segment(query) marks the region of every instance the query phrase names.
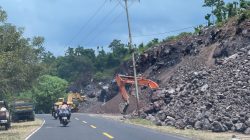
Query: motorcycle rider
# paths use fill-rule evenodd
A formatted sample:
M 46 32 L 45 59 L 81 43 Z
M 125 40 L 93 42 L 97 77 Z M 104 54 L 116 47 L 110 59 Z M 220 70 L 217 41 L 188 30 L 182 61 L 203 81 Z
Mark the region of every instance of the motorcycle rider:
M 69 114 L 68 115 L 67 119 L 70 120 L 71 115 L 71 111 L 70 106 L 66 103 L 68 102 L 63 102 L 61 106 L 59 106 L 58 112 L 60 123 L 62 119 L 62 115 L 61 115 L 64 110 L 68 111 Z
M 52 117 L 54 113 L 57 112 L 58 106 L 54 103 L 51 108 L 52 112 Z

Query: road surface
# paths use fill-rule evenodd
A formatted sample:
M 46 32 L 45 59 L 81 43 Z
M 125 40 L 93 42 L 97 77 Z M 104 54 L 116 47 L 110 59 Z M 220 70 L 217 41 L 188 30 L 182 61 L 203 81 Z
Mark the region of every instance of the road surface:
M 60 125 L 59 120 L 54 120 L 51 115 L 37 115 L 37 117 L 45 120 L 45 122 L 41 129 L 40 129 L 27 140 L 112 140 L 168 140 L 185 140 L 185 138 L 178 137 L 173 135 L 169 135 L 157 132 L 153 130 L 142 127 L 126 124 L 121 122 L 94 116 L 86 114 L 72 114 L 71 121 L 67 127 L 63 127 Z

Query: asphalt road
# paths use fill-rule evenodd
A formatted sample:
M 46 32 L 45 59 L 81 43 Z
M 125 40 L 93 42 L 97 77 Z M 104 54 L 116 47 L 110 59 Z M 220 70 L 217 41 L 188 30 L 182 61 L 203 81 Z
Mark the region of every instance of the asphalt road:
M 112 140 L 110 139 L 117 140 L 185 140 L 185 138 L 177 137 L 178 136 L 164 134 L 153 130 L 142 127 L 126 124 L 121 122 L 103 118 L 101 117 L 94 117 L 87 114 L 72 114 L 71 121 L 67 127 L 62 127 L 59 122 L 59 120 L 55 120 L 51 115 L 37 115 L 37 117 L 45 120 L 45 122 L 41 129 L 40 129 L 29 138 L 29 140 Z

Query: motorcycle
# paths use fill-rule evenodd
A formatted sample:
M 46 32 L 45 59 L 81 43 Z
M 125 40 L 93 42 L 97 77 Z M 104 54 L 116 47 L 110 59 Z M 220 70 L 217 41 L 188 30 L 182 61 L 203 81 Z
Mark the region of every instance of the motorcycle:
M 59 106 L 55 105 L 53 106 L 52 107 L 52 116 L 55 117 L 53 118 L 57 120 L 58 116 L 58 107 Z
M 57 121 L 58 116 L 58 112 L 54 112 L 53 111 L 52 115 Z
M 59 116 L 60 122 L 64 127 L 67 126 L 70 121 L 70 111 L 66 109 L 61 109 L 63 110 L 59 110 Z

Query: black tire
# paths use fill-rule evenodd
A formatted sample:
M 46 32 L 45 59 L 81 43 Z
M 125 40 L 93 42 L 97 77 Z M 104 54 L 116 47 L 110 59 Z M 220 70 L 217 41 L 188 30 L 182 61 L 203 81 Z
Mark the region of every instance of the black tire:
M 11 116 L 12 120 L 10 121 L 14 122 L 18 122 L 19 121 L 17 115 L 12 114 L 12 118 Z
M 12 118 L 11 122 L 12 120 L 12 122 L 16 122 L 16 118 Z
M 35 118 L 31 118 L 30 121 L 35 121 Z
M 9 128 L 9 124 L 5 124 L 5 130 L 8 130 Z
M 68 121 L 66 121 L 62 120 L 62 123 L 65 128 L 68 124 Z
M 11 122 L 9 122 L 8 125 L 9 128 L 11 128 Z
M 63 126 L 66 127 L 68 123 L 63 123 Z
M 53 116 L 56 121 L 58 117 L 58 116 L 57 112 L 56 114 L 55 112 Z

